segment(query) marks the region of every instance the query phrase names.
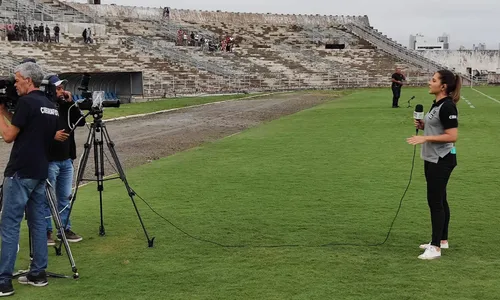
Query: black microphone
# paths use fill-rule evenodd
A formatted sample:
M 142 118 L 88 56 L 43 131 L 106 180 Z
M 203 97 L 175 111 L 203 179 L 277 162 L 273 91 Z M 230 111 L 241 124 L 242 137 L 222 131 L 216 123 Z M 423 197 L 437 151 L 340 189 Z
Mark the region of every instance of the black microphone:
M 415 107 L 414 115 L 414 119 L 420 122 L 424 117 L 423 106 L 424 105 L 418 104 Z M 416 128 L 416 133 L 418 136 L 418 128 Z
M 407 104 L 408 102 L 408 104 L 407 108 L 411 107 L 411 103 L 410 105 L 411 100 L 415 99 L 415 96 L 413 96 L 408 100 Z

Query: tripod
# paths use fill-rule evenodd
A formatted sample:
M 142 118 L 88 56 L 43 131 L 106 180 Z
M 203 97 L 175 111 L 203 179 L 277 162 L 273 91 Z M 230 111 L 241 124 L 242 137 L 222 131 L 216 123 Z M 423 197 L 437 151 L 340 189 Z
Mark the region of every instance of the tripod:
M 92 107 L 85 117 L 91 114 L 94 119 L 91 124 L 88 136 L 86 141 L 80 165 L 78 167 L 74 193 L 71 200 L 72 204 L 69 209 L 67 223 L 72 211 L 73 205 L 77 198 L 78 189 L 82 180 L 89 181 L 96 181 L 99 194 L 100 204 L 100 219 L 99 236 L 105 236 L 105 230 L 103 218 L 102 197 L 102 193 L 104 189 L 104 181 L 116 179 L 121 179 L 124 184 L 135 210 L 143 230 L 148 242 L 148 247 L 153 247 L 154 237 L 150 239 L 134 199 L 135 193 L 128 184 L 124 171 L 114 148 L 114 144 L 111 140 L 107 130 L 105 124 L 102 120 L 103 113 L 102 109 L 97 109 Z M 119 177 L 104 179 L 104 141 L 110 152 L 118 173 Z M 95 175 L 98 179 L 83 179 L 84 173 L 92 146 L 94 146 L 94 159 Z M 61 245 L 59 243 L 59 250 L 55 251 L 60 251 Z
M 52 186 L 47 178 L 46 183 L 45 192 L 47 201 L 57 229 L 61 232 L 61 244 L 64 244 L 66 252 L 68 256 L 71 266 L 73 274 L 73 279 L 78 279 L 79 275 L 76 266 L 71 250 L 62 226 L 62 222 L 60 216 L 58 212 L 56 203 L 56 199 L 53 186 Z M 33 250 L 31 230 L 28 226 L 29 240 L 30 258 L 33 259 Z M 50 272 L 46 272 L 47 277 L 64 278 L 69 278 L 69 276 L 64 275 Z M 23 276 L 28 274 L 29 270 L 21 270 L 13 274 L 13 277 Z M 0 195 L 0 203 L 2 203 L 3 197 L 3 191 Z M 56 253 L 59 257 L 61 254 L 60 247 Z M 28 215 L 26 211 L 26 218 L 28 218 Z M 0 190 L 1 188 L 4 186 L 0 186 Z

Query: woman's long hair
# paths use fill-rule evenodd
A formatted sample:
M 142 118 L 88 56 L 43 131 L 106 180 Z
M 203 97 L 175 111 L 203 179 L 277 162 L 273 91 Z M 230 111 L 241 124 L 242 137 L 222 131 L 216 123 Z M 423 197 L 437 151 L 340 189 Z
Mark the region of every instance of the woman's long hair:
M 454 103 L 456 104 L 459 102 L 460 98 L 460 92 L 462 84 L 462 81 L 460 76 L 456 75 L 450 71 L 448 70 L 440 70 L 436 72 L 440 75 L 441 84 L 445 84 L 447 85 L 446 94 L 452 98 Z

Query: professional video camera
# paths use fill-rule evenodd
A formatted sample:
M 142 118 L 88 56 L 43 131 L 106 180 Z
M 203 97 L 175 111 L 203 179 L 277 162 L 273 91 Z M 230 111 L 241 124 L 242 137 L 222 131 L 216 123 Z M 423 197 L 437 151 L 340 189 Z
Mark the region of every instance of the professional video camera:
M 5 105 L 8 110 L 13 111 L 15 108 L 17 104 L 18 98 L 19 98 L 15 87 L 15 85 L 14 87 L 15 81 L 13 77 L 0 77 L 0 103 Z
M 19 97 L 17 93 L 16 89 L 14 85 L 15 81 L 13 77 L 0 77 L 0 103 L 5 104 L 9 111 L 14 111 L 18 101 Z M 56 74 L 48 74 L 44 76 L 41 84 L 40 89 L 44 93 L 47 98 L 55 103 L 57 103 L 61 100 L 57 98 L 56 89 L 54 85 L 50 83 L 50 78 Z
M 97 112 L 102 112 L 104 107 L 120 107 L 120 100 L 106 100 L 104 92 L 93 91 L 89 91 L 89 86 L 91 75 L 85 72 L 82 77 L 81 84 L 78 90 L 82 91 L 82 96 L 83 100 L 77 101 L 79 109 L 86 110 Z
M 49 100 L 57 104 L 59 103 L 60 99 L 58 99 L 55 85 L 51 84 L 50 80 L 52 76 L 58 76 L 55 74 L 49 74 L 45 75 L 40 86 L 40 89 L 45 95 Z

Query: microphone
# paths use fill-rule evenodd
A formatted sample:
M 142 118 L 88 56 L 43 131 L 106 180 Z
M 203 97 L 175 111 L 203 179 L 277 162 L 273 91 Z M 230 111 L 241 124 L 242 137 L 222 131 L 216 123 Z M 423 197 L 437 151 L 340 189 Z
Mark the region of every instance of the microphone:
M 424 117 L 423 106 L 421 104 L 417 104 L 415 107 L 414 115 L 414 119 L 420 122 Z M 418 136 L 418 128 L 416 128 L 416 133 Z
M 408 100 L 408 104 L 407 108 L 411 107 L 411 103 L 410 105 L 411 100 L 415 99 L 415 96 L 413 96 Z

